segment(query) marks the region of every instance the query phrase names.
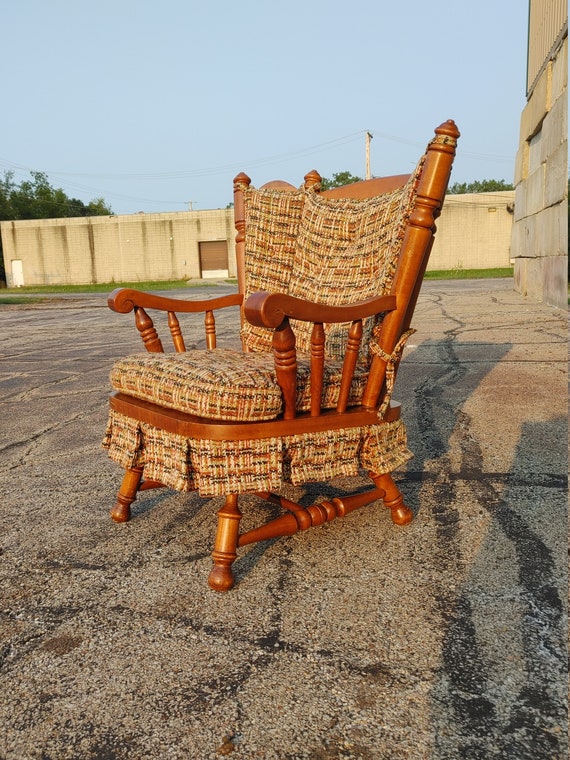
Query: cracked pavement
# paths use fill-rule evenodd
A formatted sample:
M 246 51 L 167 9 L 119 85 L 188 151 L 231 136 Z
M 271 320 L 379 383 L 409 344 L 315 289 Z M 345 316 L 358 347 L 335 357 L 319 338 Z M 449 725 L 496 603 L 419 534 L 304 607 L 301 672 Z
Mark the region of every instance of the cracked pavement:
M 100 447 L 106 421 L 109 369 L 114 358 L 142 349 L 131 316 L 109 312 L 103 295 L 71 296 L 43 303 L 0 306 L 1 461 L 0 606 L 0 757 L 4 760 L 214 758 L 424 760 L 478 759 L 553 760 L 567 758 L 567 314 L 516 295 L 509 280 L 425 281 L 395 388 L 408 428 L 409 444 L 415 456 L 397 478 L 416 519 L 404 529 L 391 524 L 388 512 L 378 503 L 311 531 L 242 549 L 235 565 L 237 587 L 223 595 L 209 590 L 207 582 L 218 501 L 162 490 L 140 494 L 130 523 L 115 525 L 107 515 L 122 475 Z M 229 327 L 228 345 L 237 343 L 237 312 L 231 310 L 217 318 L 219 334 Z M 308 501 L 333 494 L 331 483 L 287 491 Z M 266 510 L 253 496 L 243 502 L 245 528 Z M 231 292 L 231 286 L 186 291 L 191 298 Z M 204 346 L 199 317 L 188 337 L 188 345 Z M 355 488 L 353 479 L 337 479 L 336 492 Z

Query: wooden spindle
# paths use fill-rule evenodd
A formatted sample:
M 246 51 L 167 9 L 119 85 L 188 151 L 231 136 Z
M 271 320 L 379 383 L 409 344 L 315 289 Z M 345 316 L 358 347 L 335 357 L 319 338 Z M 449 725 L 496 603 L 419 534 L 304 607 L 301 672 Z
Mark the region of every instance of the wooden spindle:
M 273 348 L 277 381 L 283 393 L 284 409 L 284 419 L 293 419 L 296 415 L 296 381 L 297 367 L 295 345 L 295 336 L 287 318 L 285 318 L 281 325 L 275 329 L 273 336 Z
M 186 350 L 184 341 L 177 316 L 174 311 L 168 311 L 168 324 L 176 352 L 185 352 Z
M 216 329 L 214 313 L 211 309 L 205 312 L 204 322 L 205 324 L 206 341 L 206 345 L 208 349 L 212 350 L 216 348 Z
M 142 307 L 135 307 L 135 323 L 143 341 L 144 346 L 148 352 L 155 353 L 165 352 L 153 322 L 146 312 Z
M 250 188 L 251 180 L 243 171 L 234 178 L 234 222 L 237 233 L 235 240 L 238 289 L 240 293 L 245 293 L 245 212 L 244 189 Z M 243 322 L 243 309 L 241 317 Z
M 346 411 L 349 396 L 359 352 L 362 338 L 363 330 L 362 320 L 355 320 L 351 325 L 349 331 L 346 351 L 343 366 L 340 391 L 336 411 L 341 413 Z
M 321 406 L 323 386 L 324 362 L 325 333 L 323 323 L 314 323 L 311 339 L 311 350 L 310 387 L 311 399 L 310 412 L 311 416 L 318 416 L 321 410 Z

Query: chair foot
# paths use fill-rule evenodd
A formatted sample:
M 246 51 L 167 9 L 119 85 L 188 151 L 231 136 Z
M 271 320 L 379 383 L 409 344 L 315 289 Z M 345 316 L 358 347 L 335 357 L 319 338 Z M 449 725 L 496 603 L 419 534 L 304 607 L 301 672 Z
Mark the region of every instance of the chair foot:
M 414 514 L 410 508 L 405 505 L 402 498 L 401 505 L 392 506 L 388 504 L 385 505 L 391 509 L 391 518 L 394 524 L 401 526 L 409 524 L 414 519 Z
M 143 469 L 138 467 L 130 469 L 125 472 L 121 486 L 117 495 L 117 500 L 110 513 L 113 520 L 119 523 L 127 522 L 131 516 L 131 504 L 135 501 L 142 477 Z
M 210 573 L 208 579 L 208 583 L 211 588 L 216 591 L 222 592 L 230 590 L 234 584 L 234 578 L 231 566 L 234 560 L 232 558 L 227 565 L 222 565 L 219 559 L 214 558 L 215 564 Z
M 408 524 L 413 520 L 414 514 L 410 508 L 405 505 L 403 495 L 394 482 L 390 472 L 380 476 L 370 473 L 370 476 L 378 488 L 381 488 L 385 493 L 383 500 L 385 507 L 389 508 L 391 512 L 391 518 L 394 524 L 401 526 Z
M 239 523 L 242 516 L 237 503 L 237 494 L 231 494 L 226 497 L 225 505 L 218 511 L 218 523 L 214 549 L 211 556 L 214 562 L 214 566 L 209 576 L 208 582 L 211 588 L 217 591 L 226 591 L 234 586 L 234 577 L 231 567 L 237 556 L 237 547 L 239 531 Z

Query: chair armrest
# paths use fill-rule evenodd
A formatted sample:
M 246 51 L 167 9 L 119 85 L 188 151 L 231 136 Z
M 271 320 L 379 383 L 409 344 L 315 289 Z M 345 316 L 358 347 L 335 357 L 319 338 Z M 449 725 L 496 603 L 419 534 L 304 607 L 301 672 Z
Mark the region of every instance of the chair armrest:
M 135 316 L 135 323 L 147 352 L 163 352 L 163 346 L 153 321 L 144 309 L 153 309 L 168 313 L 168 326 L 175 350 L 180 353 L 186 350 L 185 343 L 176 313 L 204 313 L 206 344 L 208 349 L 216 348 L 216 331 L 215 318 L 213 312 L 218 309 L 243 304 L 243 295 L 238 293 L 205 300 L 174 299 L 134 289 L 120 288 L 115 290 L 108 296 L 108 305 L 111 310 L 120 313 L 128 313 L 134 310 Z
M 202 300 L 176 299 L 166 297 L 147 292 L 126 288 L 119 288 L 111 291 L 107 301 L 109 308 L 118 313 L 127 313 L 138 307 L 185 313 L 204 312 L 235 305 L 240 305 L 243 301 L 243 295 L 239 293 L 227 295 L 215 298 Z
M 311 367 L 310 372 L 311 416 L 318 416 L 321 412 L 321 398 L 323 386 L 325 333 L 323 325 L 334 323 L 352 323 L 349 330 L 336 412 L 345 412 L 357 360 L 362 333 L 362 320 L 371 316 L 396 309 L 396 296 L 379 296 L 344 306 L 329 306 L 308 301 L 279 293 L 258 292 L 251 295 L 245 303 L 244 313 L 249 322 L 257 326 L 273 328 L 273 349 L 277 382 L 282 390 L 284 405 L 283 419 L 293 419 L 296 415 L 296 383 L 297 366 L 295 336 L 289 322 L 290 318 L 313 323 L 313 330 L 311 338 Z
M 249 296 L 244 307 L 245 316 L 252 325 L 273 328 L 278 328 L 286 317 L 298 320 L 316 323 L 343 323 L 366 318 L 380 313 L 394 310 L 396 306 L 396 297 L 389 295 L 376 296 L 365 300 L 342 306 L 332 306 L 306 301 L 302 299 L 279 293 L 258 292 Z

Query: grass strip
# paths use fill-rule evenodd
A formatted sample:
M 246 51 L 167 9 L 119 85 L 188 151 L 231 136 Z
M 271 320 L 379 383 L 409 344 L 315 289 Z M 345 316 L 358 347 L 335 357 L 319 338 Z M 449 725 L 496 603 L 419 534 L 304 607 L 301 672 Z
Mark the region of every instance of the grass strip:
M 27 294 L 75 293 L 108 293 L 119 287 L 133 288 L 146 291 L 181 289 L 197 287 L 217 287 L 217 282 L 205 280 L 195 280 L 190 283 L 186 280 L 170 280 L 166 281 L 158 281 L 111 283 L 72 285 L 29 286 L 0 290 L 0 299 L 3 294 L 16 294 L 20 296 Z M 479 269 L 466 269 L 434 270 L 426 271 L 425 279 L 467 279 L 504 278 L 513 276 L 513 268 L 505 268 Z M 14 296 L 1 302 L 17 303 Z M 224 282 L 234 284 L 238 281 L 227 278 Z
M 428 270 L 425 274 L 425 279 L 439 279 L 444 280 L 467 279 L 507 278 L 514 276 L 514 267 L 504 267 L 502 268 L 478 269 L 470 269 L 456 268 L 448 270 Z

